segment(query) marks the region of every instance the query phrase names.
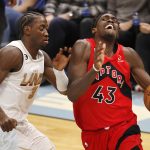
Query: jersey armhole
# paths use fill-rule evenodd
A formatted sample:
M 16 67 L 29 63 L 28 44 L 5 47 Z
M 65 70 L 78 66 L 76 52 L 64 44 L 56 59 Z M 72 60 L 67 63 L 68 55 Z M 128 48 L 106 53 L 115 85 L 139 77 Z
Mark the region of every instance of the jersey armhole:
M 22 69 L 24 65 L 25 59 L 25 58 L 22 51 L 17 47 L 16 47 L 21 53 L 22 59 L 21 57 L 22 61 L 22 64 L 18 71 L 13 71 L 9 73 L 11 74 L 16 74 L 20 72 L 21 72 Z

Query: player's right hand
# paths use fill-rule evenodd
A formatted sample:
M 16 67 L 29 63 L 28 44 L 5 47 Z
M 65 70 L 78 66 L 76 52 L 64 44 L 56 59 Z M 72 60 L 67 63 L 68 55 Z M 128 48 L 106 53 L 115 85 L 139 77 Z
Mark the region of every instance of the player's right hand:
M 65 48 L 60 48 L 60 50 L 55 57 L 55 59 L 54 57 L 52 63 L 53 61 L 53 64 L 54 68 L 61 71 L 61 70 L 65 69 L 65 68 L 68 64 L 71 56 L 72 48 L 70 47 L 63 47 Z
M 0 119 L 0 126 L 2 130 L 2 131 L 7 132 L 8 132 L 14 129 L 17 125 L 17 121 L 15 119 L 11 118 L 10 118 L 7 116 L 6 116 Z
M 99 42 L 97 43 L 99 44 L 96 44 L 94 55 L 94 67 L 98 70 L 100 70 L 103 64 L 104 60 L 104 54 L 106 47 L 106 43 L 102 43 L 101 41 Z

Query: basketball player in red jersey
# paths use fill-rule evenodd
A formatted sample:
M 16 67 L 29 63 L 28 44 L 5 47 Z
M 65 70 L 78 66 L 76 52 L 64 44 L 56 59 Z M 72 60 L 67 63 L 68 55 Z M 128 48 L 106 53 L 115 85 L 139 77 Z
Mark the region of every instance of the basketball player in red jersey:
M 77 125 L 81 128 L 82 132 L 82 141 L 83 145 L 86 150 L 142 150 L 139 125 L 138 127 L 137 123 L 137 119 L 136 115 L 132 112 L 132 98 L 131 93 L 130 72 L 132 73 L 136 80 L 142 87 L 145 90 L 144 95 L 144 99 L 145 105 L 149 111 L 150 109 L 150 79 L 149 75 L 145 72 L 143 64 L 141 59 L 136 52 L 132 49 L 121 45 L 117 43 L 117 40 L 119 28 L 119 23 L 117 19 L 113 15 L 109 14 L 105 14 L 98 17 L 95 23 L 93 30 L 94 38 L 88 39 L 78 40 L 74 45 L 71 58 L 68 69 L 69 84 L 68 87 L 68 98 L 73 102 L 74 114 Z

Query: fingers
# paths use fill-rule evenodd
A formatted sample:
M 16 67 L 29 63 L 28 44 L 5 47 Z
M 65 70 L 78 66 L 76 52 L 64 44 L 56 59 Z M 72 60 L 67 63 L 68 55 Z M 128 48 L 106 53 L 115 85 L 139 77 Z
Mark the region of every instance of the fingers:
M 63 47 L 65 48 L 60 48 L 60 50 L 58 54 L 61 55 L 63 55 L 67 57 L 71 54 L 72 50 L 72 47 Z
M 63 48 L 60 48 L 59 50 L 59 54 L 63 54 Z
M 96 43 L 96 47 L 95 50 L 98 51 L 105 51 L 106 47 L 106 43 L 102 43 L 100 40 L 97 45 Z
M 106 44 L 101 42 L 99 42 L 96 48 L 95 55 L 96 60 L 99 61 L 101 60 L 102 56 L 102 54 L 103 56 L 106 48 Z
M 11 118 L 6 121 L 1 125 L 1 129 L 5 132 L 8 132 L 14 129 L 17 125 L 17 121 L 14 119 Z
M 59 53 L 62 54 L 63 54 L 63 53 L 68 51 L 68 48 L 66 47 L 62 48 L 60 48 Z
M 71 54 L 69 54 L 68 58 L 70 61 L 71 55 Z
M 96 45 L 94 57 L 94 65 L 97 70 L 100 70 L 104 61 L 104 55 L 106 47 L 106 44 L 101 42 L 101 41 L 97 43 L 99 44 Z
M 72 52 L 72 47 L 63 47 L 65 48 L 60 48 L 59 53 L 67 52 L 70 53 Z

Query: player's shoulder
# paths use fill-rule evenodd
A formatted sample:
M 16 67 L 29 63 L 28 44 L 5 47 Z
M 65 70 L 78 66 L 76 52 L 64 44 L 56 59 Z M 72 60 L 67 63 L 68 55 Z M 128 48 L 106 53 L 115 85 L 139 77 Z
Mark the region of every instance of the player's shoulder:
M 74 46 L 78 46 L 84 48 L 88 46 L 89 44 L 89 42 L 85 39 L 80 39 L 75 42 Z
M 16 59 L 22 56 L 22 53 L 20 49 L 14 46 L 9 45 L 7 46 L 6 46 L 0 49 L 0 56 L 5 57 L 6 57 L 11 60 L 12 59 Z
M 123 52 L 124 54 L 126 59 L 133 58 L 137 56 L 138 55 L 136 51 L 132 48 L 131 47 L 127 47 L 123 46 L 122 50 L 123 48 Z
M 49 57 L 47 53 L 43 50 L 38 51 L 43 54 L 44 57 Z
M 135 51 L 133 48 L 129 47 L 121 46 L 124 48 L 122 48 L 125 55 L 128 55 L 134 53 Z
M 74 52 L 79 54 L 80 55 L 84 54 L 86 51 L 86 53 L 90 52 L 90 43 L 85 39 L 81 39 L 77 40 L 73 46 L 72 52 L 74 53 Z
M 124 47 L 123 45 L 123 50 L 126 61 L 130 64 L 131 67 L 134 66 L 139 62 L 141 62 L 141 59 L 137 52 L 132 48 L 130 47 Z
M 23 55 L 19 48 L 18 48 L 14 46 L 5 46 L 7 47 L 2 47 L 4 48 L 0 49 L 0 62 L 1 66 L 5 67 L 5 69 L 12 70 L 17 70 L 15 71 L 20 70 L 17 68 L 21 68 L 21 65 L 23 61 Z
M 47 61 L 51 60 L 51 58 L 49 56 L 45 51 L 41 50 L 40 51 L 44 57 L 44 60 Z
M 52 68 L 52 61 L 48 54 L 44 51 L 42 50 L 40 50 L 44 57 L 44 65 L 47 66 L 51 66 Z

